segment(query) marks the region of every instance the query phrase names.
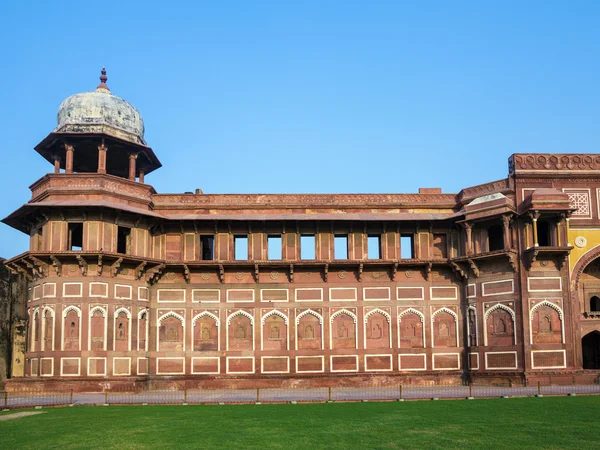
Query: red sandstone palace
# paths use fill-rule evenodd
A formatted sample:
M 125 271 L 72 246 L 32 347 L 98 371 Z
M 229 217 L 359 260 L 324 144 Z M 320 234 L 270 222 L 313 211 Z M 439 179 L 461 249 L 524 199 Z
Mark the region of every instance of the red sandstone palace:
M 432 376 L 457 379 L 534 378 L 542 374 L 584 378 L 600 367 L 600 196 L 600 155 L 554 154 L 512 154 L 507 178 L 449 194 L 437 189 L 421 189 L 418 194 L 340 195 L 219 195 L 202 193 L 158 194 L 143 178 L 162 165 L 145 141 L 142 118 L 134 107 L 109 92 L 104 71 L 97 90 L 71 96 L 60 105 L 57 127 L 34 149 L 55 168 L 31 185 L 32 199 L 2 221 L 30 236 L 30 250 L 5 262 L 10 269 L 28 277 L 28 323 L 23 366 L 14 365 L 19 382 L 68 380 L 100 385 L 108 380 L 203 380 L 253 378 L 276 380 L 338 378 L 354 375 L 400 376 L 414 381 Z

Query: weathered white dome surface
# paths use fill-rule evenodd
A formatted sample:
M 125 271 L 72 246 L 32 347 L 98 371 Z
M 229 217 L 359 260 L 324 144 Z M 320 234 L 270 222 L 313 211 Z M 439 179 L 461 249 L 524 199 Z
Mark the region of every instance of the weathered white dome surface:
M 54 132 L 81 133 L 104 133 L 118 138 L 145 145 L 144 134 L 144 124 L 140 113 L 128 102 L 112 94 L 106 85 L 106 72 L 103 68 L 100 84 L 95 91 L 76 94 L 69 97 L 60 104 L 57 116 L 57 126 Z

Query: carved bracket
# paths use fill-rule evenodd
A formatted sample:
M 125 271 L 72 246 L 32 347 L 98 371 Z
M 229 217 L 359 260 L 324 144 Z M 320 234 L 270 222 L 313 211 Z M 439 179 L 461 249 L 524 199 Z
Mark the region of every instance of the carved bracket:
M 468 278 L 468 276 L 465 272 L 457 263 L 450 261 L 450 264 L 454 271 L 455 272 L 457 273 L 464 279 Z
M 86 276 L 88 268 L 88 265 L 84 258 L 80 255 L 76 255 L 76 260 L 77 258 L 78 263 L 82 276 Z
M 518 272 L 518 266 L 517 255 L 516 255 L 512 253 L 508 253 L 507 255 L 509 260 L 509 263 L 512 269 L 515 273 Z
M 396 261 L 393 266 L 392 269 L 392 278 L 391 276 L 392 281 L 396 282 L 396 277 L 399 263 Z
M 293 264 L 290 264 L 289 275 L 289 279 L 290 283 L 293 283 L 294 281 L 294 268 Z
M 188 283 L 189 285 L 190 281 L 190 271 L 188 266 L 184 264 L 183 266 L 184 272 L 184 278 L 187 284 Z
M 147 281 L 151 284 L 153 284 L 157 282 L 162 274 L 163 271 L 165 267 L 165 264 L 159 264 L 147 272 L 148 276 L 147 277 Z
M 221 264 L 219 264 L 219 268 L 218 273 L 219 281 L 222 283 L 224 283 L 224 266 Z
M 426 274 L 425 272 L 426 279 L 427 281 L 431 281 L 432 263 L 428 263 L 426 266 Z
M 479 277 L 480 276 L 480 272 L 478 267 L 474 260 L 470 259 L 467 260 L 475 277 Z
M 363 263 L 361 263 L 359 264 L 358 273 L 358 280 L 359 282 L 362 281 L 363 267 Z
M 327 262 L 324 266 L 324 281 L 327 282 L 328 280 L 329 263 L 328 265 Z
M 62 263 L 53 255 L 51 255 L 50 258 L 56 274 L 56 276 L 60 277 L 62 274 Z
M 39 259 L 35 257 L 30 255 L 29 257 L 30 259 L 35 265 L 36 266 L 40 276 L 43 276 L 44 274 L 44 269 L 46 266 L 46 264 L 42 261 Z
M 144 268 L 147 264 L 147 262 L 146 261 L 142 261 L 135 269 L 135 275 L 137 280 L 139 280 L 142 278 L 144 271 L 143 273 Z
M 112 277 L 116 277 L 117 274 L 121 264 L 123 260 L 123 257 L 120 257 L 112 264 L 110 268 L 111 274 Z
M 254 266 L 254 278 L 255 282 L 259 283 L 259 266 L 260 265 L 256 264 Z
M 97 275 L 99 276 L 102 274 L 103 262 L 102 254 L 99 254 L 98 256 L 97 269 Z

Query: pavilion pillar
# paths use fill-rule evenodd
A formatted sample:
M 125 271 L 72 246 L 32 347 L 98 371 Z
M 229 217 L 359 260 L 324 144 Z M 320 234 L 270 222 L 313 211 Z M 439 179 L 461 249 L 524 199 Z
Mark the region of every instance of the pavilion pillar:
M 54 162 L 54 173 L 60 173 L 60 159 L 59 157 L 55 157 Z
M 473 253 L 472 246 L 472 225 L 467 222 L 464 222 L 463 225 L 465 229 L 466 237 L 466 254 L 469 255 Z
M 106 174 L 107 172 L 106 168 L 107 154 L 107 148 L 104 143 L 104 139 L 101 144 L 98 148 L 99 153 L 98 154 L 98 171 L 96 171 L 100 174 Z
M 567 215 L 565 218 L 565 230 L 566 236 L 567 246 L 570 246 L 571 245 L 569 241 L 569 231 L 570 221 L 570 217 Z
M 144 182 L 144 176 L 145 174 L 143 169 L 140 169 L 139 174 L 139 182 L 143 184 Z
M 129 157 L 129 180 L 134 181 L 135 181 L 136 173 L 136 164 L 137 154 L 130 154 Z
M 73 146 L 68 144 L 63 144 L 65 145 L 66 153 L 66 157 L 65 172 L 69 174 L 73 173 L 73 164 L 74 152 L 74 148 Z
M 510 248 L 510 216 L 506 215 L 502 215 L 503 227 L 504 249 L 506 250 Z
M 538 247 L 539 245 L 538 236 L 538 232 L 537 221 L 539 217 L 539 212 L 535 211 L 532 215 L 531 213 L 533 231 L 533 235 L 534 247 Z

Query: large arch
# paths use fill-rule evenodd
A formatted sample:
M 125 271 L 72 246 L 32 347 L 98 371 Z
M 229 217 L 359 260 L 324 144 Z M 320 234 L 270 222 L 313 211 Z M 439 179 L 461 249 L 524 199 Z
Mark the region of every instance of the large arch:
M 599 245 L 589 250 L 580 257 L 577 261 L 571 273 L 571 282 L 572 290 L 576 292 L 578 289 L 581 276 L 586 268 L 595 260 L 600 257 L 600 245 Z
M 583 368 L 595 370 L 600 369 L 600 331 L 593 331 L 583 336 L 582 341 Z

